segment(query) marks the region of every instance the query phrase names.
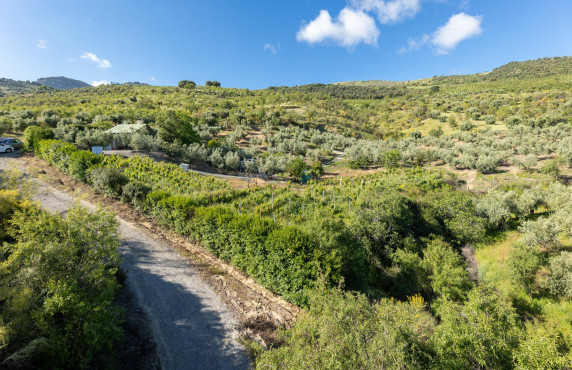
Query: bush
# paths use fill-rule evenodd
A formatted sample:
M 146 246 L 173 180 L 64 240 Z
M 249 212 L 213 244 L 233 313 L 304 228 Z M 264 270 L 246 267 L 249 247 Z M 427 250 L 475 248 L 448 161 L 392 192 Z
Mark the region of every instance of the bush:
M 361 155 L 356 158 L 349 160 L 348 164 L 351 169 L 366 169 L 369 165 L 369 158 L 365 155 Z
M 108 356 L 112 353 L 116 340 L 121 337 L 120 322 L 120 311 L 114 303 L 115 295 L 119 287 L 116 277 L 120 261 L 117 249 L 120 243 L 117 237 L 117 222 L 114 216 L 99 210 L 91 212 L 78 206 L 69 210 L 65 218 L 33 208 L 15 214 L 11 221 L 12 236 L 16 242 L 9 247 L 14 252 L 3 262 L 3 283 L 1 311 L 3 319 L 2 330 L 10 330 L 9 343 L 3 342 L 3 350 L 0 356 L 0 361 L 7 355 L 23 348 L 37 358 L 38 364 L 17 364 L 16 368 L 75 368 L 82 369 L 95 368 L 93 359 Z
M 553 257 L 549 260 L 549 265 L 551 273 L 547 280 L 547 286 L 552 294 L 567 299 L 572 299 L 572 252 L 563 252 Z
M 37 154 L 39 150 L 39 142 L 42 140 L 54 139 L 54 133 L 52 129 L 45 127 L 31 126 L 25 129 L 23 138 L 24 144 L 24 149 L 27 151 L 35 151 Z
M 486 115 L 484 119 L 486 124 L 489 125 L 494 125 L 496 123 L 496 119 L 495 115 Z
M 545 257 L 541 252 L 538 247 L 524 244 L 525 243 L 517 243 L 510 252 L 508 260 L 509 269 L 513 280 L 528 292 L 532 292 L 536 290 L 536 275 L 541 266 L 545 264 Z
M 549 160 L 545 161 L 540 170 L 541 173 L 558 177 L 560 173 L 560 163 L 559 159 L 551 159 L 553 160 Z
M 438 129 L 434 129 L 430 130 L 429 135 L 435 137 L 441 137 L 444 133 L 441 127 L 438 127 Z
M 308 311 L 300 316 L 293 328 L 284 334 L 284 344 L 278 348 L 263 352 L 256 365 L 260 368 L 356 369 L 385 368 L 389 369 L 428 368 L 431 355 L 431 343 L 430 338 L 435 326 L 435 321 L 424 308 L 424 300 L 417 296 L 411 298 L 407 303 L 387 299 L 371 304 L 365 296 L 334 290 L 323 289 L 310 293 L 310 302 Z
M 316 179 L 320 179 L 321 177 L 324 173 L 324 169 L 321 161 L 319 160 L 315 160 L 312 164 L 312 166 L 310 172 L 313 178 Z
M 122 191 L 122 196 L 121 198 L 123 202 L 128 203 L 134 206 L 138 211 L 143 211 L 146 203 L 147 194 L 151 191 L 151 187 L 148 186 L 142 182 L 136 180 L 128 182 L 123 188 Z
M 8 132 L 12 129 L 12 121 L 7 117 L 0 117 L 0 135 L 3 135 Z
M 127 184 L 128 181 L 123 172 L 123 170 L 117 168 L 97 167 L 91 170 L 89 177 L 90 182 L 97 191 L 106 196 L 112 198 L 119 198 L 122 194 L 122 187 Z
M 470 121 L 465 121 L 459 126 L 459 130 L 462 131 L 471 131 L 474 127 L 473 123 Z
M 313 286 L 317 277 L 318 271 L 327 272 L 332 276 L 340 276 L 342 265 L 342 255 L 336 251 L 326 252 L 306 233 L 296 226 L 281 226 L 269 220 L 249 215 L 242 215 L 224 207 L 211 206 L 207 208 L 195 208 L 191 226 L 192 235 L 218 257 L 232 264 L 257 280 L 267 288 L 298 304 L 306 304 L 306 289 Z
M 448 302 L 440 306 L 438 313 L 441 319 L 441 323 L 436 329 L 434 336 L 436 350 L 437 354 L 434 368 L 461 369 L 487 368 L 492 369 L 508 369 L 513 367 L 513 353 L 518 345 L 518 340 L 522 330 L 516 312 L 509 302 L 493 289 L 485 286 L 481 286 L 474 289 L 469 293 L 467 303 L 463 306 Z
M 66 172 L 75 178 L 83 182 L 89 182 L 89 173 L 90 169 L 102 162 L 103 157 L 86 151 L 77 151 L 72 153 L 68 157 L 66 165 L 67 169 Z
M 424 264 L 430 273 L 429 277 L 432 289 L 435 293 L 446 300 L 463 301 L 466 297 L 472 286 L 464 263 L 460 254 L 453 249 L 452 246 L 441 239 L 435 239 L 429 242 L 424 252 Z
M 494 173 L 496 169 L 499 165 L 500 159 L 497 158 L 492 155 L 490 155 L 485 156 L 480 156 L 477 160 L 475 164 L 475 169 L 480 173 L 486 174 L 493 173 Z

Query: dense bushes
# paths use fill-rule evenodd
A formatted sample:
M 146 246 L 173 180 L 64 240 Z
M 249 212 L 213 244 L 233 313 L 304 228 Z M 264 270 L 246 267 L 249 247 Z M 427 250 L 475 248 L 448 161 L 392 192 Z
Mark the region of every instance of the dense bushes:
M 454 368 L 503 368 L 524 367 L 529 358 L 526 348 L 536 351 L 543 344 L 551 351 L 545 361 L 566 365 L 571 341 L 565 337 L 546 335 L 541 323 L 522 324 L 517 315 L 527 311 L 526 296 L 569 299 L 570 255 L 561 251 L 560 235 L 572 235 L 568 209 L 572 209 L 572 196 L 568 188 L 560 184 L 512 190 L 494 190 L 481 196 L 457 190 L 453 181 L 439 172 L 414 169 L 365 176 L 360 179 L 325 180 L 295 191 L 288 187 L 233 190 L 223 183 L 184 172 L 176 166 L 138 158 L 126 159 L 107 157 L 87 166 L 88 179 L 99 191 L 129 203 L 171 229 L 200 243 L 221 259 L 237 267 L 269 289 L 295 303 L 308 307 L 308 312 L 284 338 L 285 346 L 262 355 L 258 364 L 294 367 L 319 364 L 336 368 L 377 366 Z M 481 283 L 473 283 L 460 252 L 507 228 L 515 228 L 520 223 L 521 238 L 509 251 L 505 269 L 519 291 L 506 295 Z M 56 141 L 42 141 L 40 155 L 69 174 L 82 156 L 75 148 Z M 330 290 L 337 285 L 365 293 L 371 299 L 381 299 L 372 305 L 364 296 Z M 540 207 L 560 211 L 541 217 L 534 214 Z M 382 298 L 388 296 L 407 301 L 402 303 Z M 423 304 L 427 300 L 435 319 Z M 106 181 L 94 180 L 94 173 Z
M 176 166 L 156 163 L 140 158 L 126 160 L 117 158 L 104 159 L 91 153 L 81 151 L 70 145 L 55 141 L 42 141 L 40 147 L 40 156 L 62 170 L 91 185 L 98 191 L 108 197 L 120 198 L 152 216 L 160 223 L 183 235 L 190 235 L 202 243 L 216 255 L 256 278 L 261 284 L 295 302 L 303 304 L 305 288 L 312 287 L 319 273 L 325 274 L 334 283 L 339 281 L 343 255 L 335 250 L 320 250 L 318 244 L 302 230 L 293 226 L 286 227 L 267 220 L 233 211 L 227 207 L 199 207 L 205 203 L 221 201 L 233 196 L 232 191 L 220 196 L 211 191 L 209 196 L 202 196 L 208 185 L 213 190 L 224 186 L 215 180 L 186 173 Z M 182 194 L 175 194 L 172 190 L 179 190 Z M 178 186 L 164 186 L 170 183 Z
M 120 312 L 113 301 L 118 287 L 116 276 L 120 261 L 117 251 L 119 244 L 116 232 L 118 225 L 114 216 L 99 210 L 93 213 L 79 207 L 73 208 L 68 212 L 65 219 L 44 212 L 19 198 L 17 193 L 0 190 L 0 209 L 2 226 L 7 226 L 8 234 L 0 234 L 0 242 L 4 241 L 0 258 L 2 273 L 0 277 L 0 312 L 2 319 L 0 326 L 0 367 L 15 368 L 91 368 L 104 366 L 116 340 L 120 338 Z
M 118 168 L 94 167 L 89 174 L 89 181 L 97 191 L 111 198 L 119 198 L 122 194 L 122 187 L 127 184 L 127 179 L 124 175 L 122 170 Z
M 383 299 L 372 306 L 365 296 L 334 290 L 320 289 L 310 295 L 309 310 L 300 317 L 294 327 L 284 334 L 284 345 L 274 350 L 263 353 L 256 366 L 260 368 L 279 368 L 284 369 L 297 368 L 350 369 L 383 368 L 399 369 L 408 368 L 427 368 L 431 362 L 431 338 L 435 325 L 435 321 L 424 308 L 423 300 L 419 297 L 415 297 L 404 303 L 388 299 Z
M 134 158 L 103 157 L 78 150 L 71 145 L 55 141 L 42 141 L 39 146 L 39 155 L 60 169 L 89 184 L 106 196 L 121 199 L 153 217 L 160 223 L 181 234 L 189 236 L 202 243 L 216 255 L 254 277 L 263 285 L 297 303 L 305 303 L 305 291 L 313 286 L 318 276 L 323 275 L 329 284 L 336 284 L 345 278 L 350 286 L 380 297 L 388 290 L 398 297 L 419 292 L 431 296 L 432 288 L 425 289 L 421 285 L 405 287 L 399 282 L 407 268 L 394 252 L 402 249 L 414 251 L 421 256 L 425 243 L 422 239 L 433 233 L 442 235 L 455 245 L 477 240 L 482 237 L 483 220 L 474 215 L 471 198 L 454 200 L 439 176 L 418 170 L 413 178 L 406 174 L 368 179 L 366 190 L 358 192 L 352 181 L 345 184 L 342 190 L 350 195 L 346 209 L 342 204 L 341 221 L 328 225 L 317 222 L 332 205 L 335 210 L 337 194 L 331 192 L 340 186 L 335 182 L 314 191 L 311 184 L 309 193 L 300 198 L 284 188 L 276 193 L 269 188 L 246 191 L 234 191 L 221 181 L 186 172 L 174 165 L 154 162 L 150 159 Z M 406 185 L 413 191 L 433 190 L 434 194 L 418 202 L 395 190 Z M 299 218 L 296 226 L 272 220 L 264 216 L 276 218 L 277 213 L 284 221 Z M 316 195 L 321 193 L 321 204 L 316 204 Z M 403 272 L 395 272 L 395 268 L 403 268 Z M 446 294 L 438 288 L 437 294 Z M 414 178 L 419 184 L 410 183 Z
M 25 129 L 23 138 L 24 140 L 24 149 L 27 151 L 39 151 L 38 145 L 41 140 L 52 139 L 54 138 L 54 132 L 49 128 L 35 126 L 31 126 Z

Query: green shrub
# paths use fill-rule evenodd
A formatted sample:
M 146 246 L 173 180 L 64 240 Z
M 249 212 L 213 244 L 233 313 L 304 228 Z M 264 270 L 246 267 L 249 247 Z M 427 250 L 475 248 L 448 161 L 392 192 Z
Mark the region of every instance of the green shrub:
M 89 173 L 90 169 L 96 166 L 101 163 L 102 159 L 102 155 L 97 155 L 87 151 L 77 151 L 70 154 L 67 158 L 67 168 L 66 172 L 75 178 L 83 182 L 88 182 L 89 178 Z
M 470 121 L 465 121 L 459 125 L 459 130 L 462 131 L 470 131 L 474 128 L 474 124 Z
M 39 144 L 41 140 L 54 139 L 54 133 L 52 129 L 46 127 L 30 126 L 25 129 L 23 137 L 24 146 L 24 150 L 29 151 L 35 151 L 37 155 L 39 152 Z
M 401 302 L 386 298 L 372 304 L 365 296 L 341 291 L 322 288 L 309 294 L 309 309 L 300 316 L 294 327 L 283 335 L 284 344 L 280 347 L 263 352 L 257 363 L 257 368 L 302 369 L 391 369 L 428 368 L 432 357 L 431 338 L 436 322 L 425 309 L 423 300 L 419 297 L 413 297 L 407 302 Z
M 508 369 L 513 367 L 513 353 L 518 345 L 518 340 L 522 332 L 522 328 L 515 311 L 510 302 L 493 289 L 485 286 L 481 286 L 474 289 L 469 293 L 467 303 L 463 305 L 447 302 L 440 306 L 438 313 L 441 319 L 441 323 L 436 329 L 434 337 L 436 353 L 434 368 L 461 369 L 487 368 L 492 369 Z
M 114 216 L 99 210 L 91 212 L 78 206 L 69 210 L 65 218 L 33 208 L 15 214 L 11 221 L 11 232 L 15 243 L 10 246 L 11 255 L 3 261 L 3 282 L 1 311 L 3 335 L 9 330 L 8 343 L 4 342 L 0 360 L 16 350 L 25 357 L 36 357 L 36 364 L 18 363 L 15 368 L 72 368 L 83 369 L 94 368 L 94 359 L 111 355 L 115 343 L 121 336 L 120 323 L 121 313 L 114 301 L 119 285 L 116 279 L 120 258 L 117 249 L 120 243 L 117 237 L 117 222 Z
M 136 180 L 128 182 L 123 188 L 122 191 L 122 196 L 121 198 L 123 202 L 128 203 L 134 206 L 138 211 L 143 211 L 146 203 L 145 202 L 147 195 L 151 190 L 151 188 L 145 184 Z
M 123 172 L 123 170 L 117 168 L 97 167 L 90 170 L 89 177 L 90 182 L 97 191 L 106 196 L 112 198 L 119 198 L 121 195 L 123 186 L 127 184 L 128 181 Z
M 366 169 L 369 165 L 369 160 L 367 156 L 365 155 L 361 155 L 356 158 L 352 159 L 348 162 L 351 169 Z
M 559 254 L 551 258 L 549 262 L 549 265 L 551 273 L 547 280 L 547 285 L 551 293 L 557 296 L 566 298 L 567 299 L 572 299 L 572 252 L 562 252 Z

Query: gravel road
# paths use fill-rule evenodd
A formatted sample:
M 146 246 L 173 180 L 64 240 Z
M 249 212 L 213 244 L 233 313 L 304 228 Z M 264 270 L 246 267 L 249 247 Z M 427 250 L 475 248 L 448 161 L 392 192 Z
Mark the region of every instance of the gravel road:
M 120 251 L 124 259 L 122 267 L 127 272 L 127 285 L 148 317 L 158 349 L 159 358 L 164 369 L 248 369 L 250 364 L 244 348 L 238 343 L 237 321 L 233 314 L 185 260 L 170 248 L 127 221 L 118 218 L 120 225 L 119 230 L 122 240 Z M 55 213 L 64 213 L 74 202 L 74 197 L 39 182 L 36 198 L 46 210 Z M 17 152 L 9 155 L 0 154 L 0 171 L 13 161 L 21 168 L 22 162 Z M 93 205 L 81 200 L 80 205 L 93 209 Z

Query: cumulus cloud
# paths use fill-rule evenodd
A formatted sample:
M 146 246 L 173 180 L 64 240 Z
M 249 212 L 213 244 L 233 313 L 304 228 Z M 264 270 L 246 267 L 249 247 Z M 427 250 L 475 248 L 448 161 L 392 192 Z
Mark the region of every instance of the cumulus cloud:
M 47 49 L 48 47 L 48 41 L 46 40 L 36 40 L 35 43 L 36 47 L 40 48 L 41 49 Z
M 394 0 L 390 1 L 376 0 L 352 0 L 351 4 L 357 9 L 368 12 L 375 12 L 380 23 L 385 24 L 390 24 L 399 22 L 405 19 L 414 17 L 421 9 L 421 0 Z
M 379 36 L 379 32 L 374 19 L 362 10 L 356 10 L 346 7 L 339 14 L 335 20 L 332 18 L 327 10 L 321 10 L 317 18 L 301 28 L 297 34 L 297 40 L 301 42 L 306 42 L 310 44 L 321 43 L 327 41 L 331 41 L 345 47 L 353 47 L 362 42 L 366 44 L 376 45 Z
M 97 87 L 97 86 L 106 85 L 110 85 L 111 83 L 111 82 L 106 80 L 102 80 L 100 81 L 94 81 L 92 82 L 92 86 Z
M 454 49 L 461 41 L 478 35 L 482 33 L 481 23 L 482 21 L 482 16 L 471 16 L 464 13 L 459 13 L 451 17 L 446 24 L 438 28 L 433 35 L 431 41 L 437 48 L 437 53 L 442 54 L 446 54 Z
M 407 46 L 400 49 L 400 54 L 417 50 L 429 43 L 435 46 L 437 54 L 446 54 L 452 51 L 461 41 L 478 35 L 482 33 L 481 22 L 482 24 L 482 16 L 471 16 L 464 13 L 459 13 L 451 17 L 446 24 L 440 27 L 430 35 L 426 34 L 417 38 L 409 38 Z
M 268 51 L 272 53 L 273 54 L 277 54 L 277 53 L 280 48 L 280 43 L 276 44 L 278 45 L 269 44 L 271 43 L 266 43 L 264 46 L 264 51 Z
M 87 52 L 84 52 L 81 56 L 82 59 L 85 59 L 94 62 L 101 68 L 110 68 L 111 64 L 108 60 L 97 57 L 98 56 L 93 53 Z

